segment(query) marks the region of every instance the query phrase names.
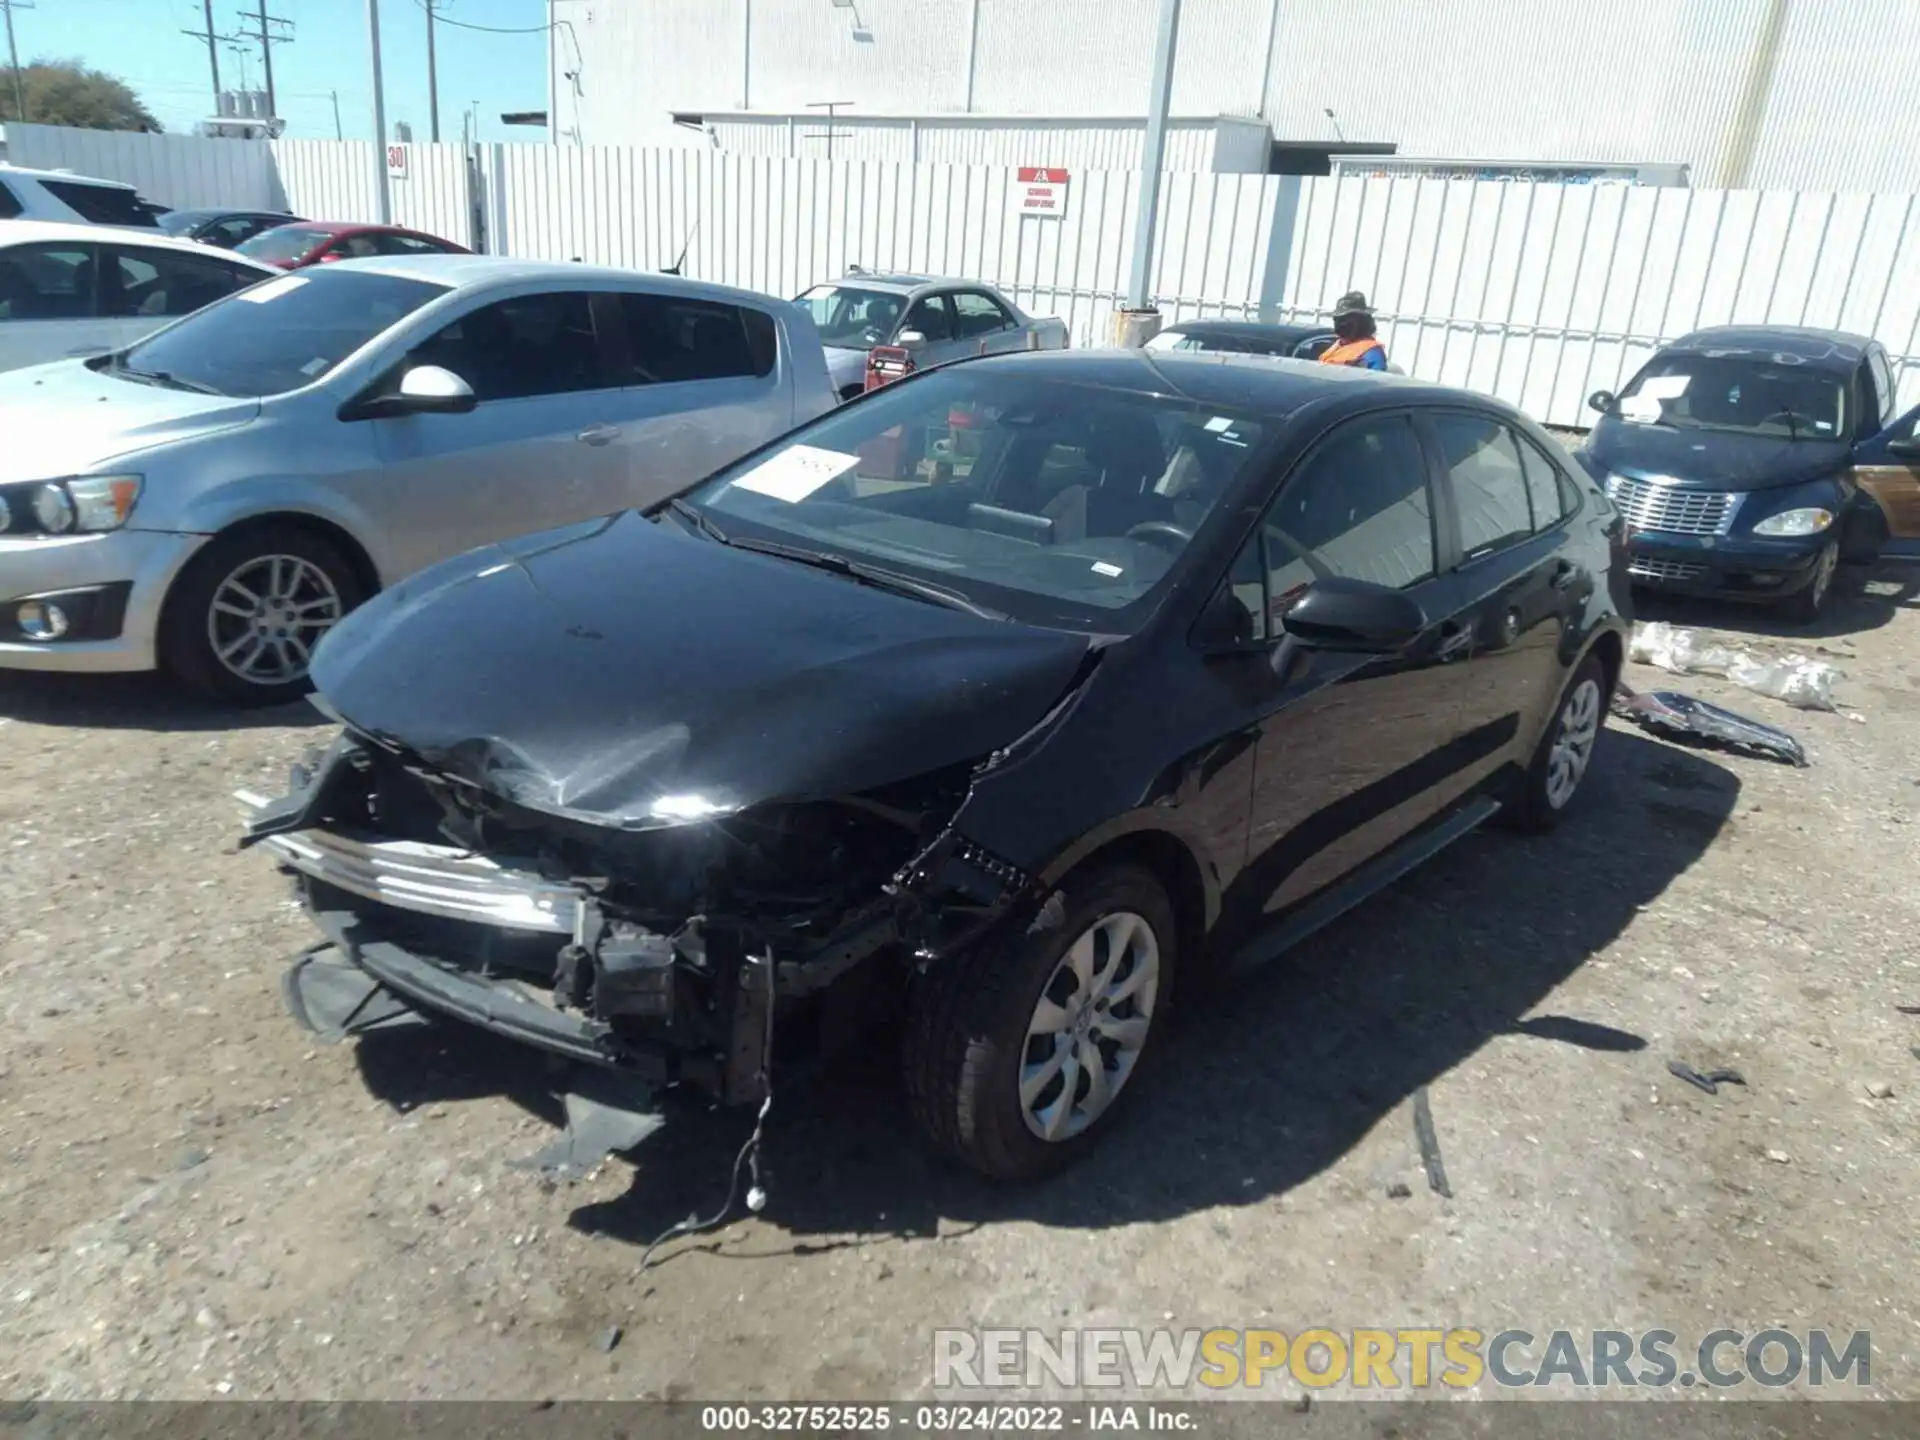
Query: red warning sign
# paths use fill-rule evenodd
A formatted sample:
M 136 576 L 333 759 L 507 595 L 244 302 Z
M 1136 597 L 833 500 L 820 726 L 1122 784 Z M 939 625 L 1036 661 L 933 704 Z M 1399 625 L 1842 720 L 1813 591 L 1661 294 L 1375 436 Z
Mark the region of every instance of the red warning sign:
M 1063 215 L 1066 205 L 1069 173 L 1066 169 L 1022 166 L 1018 168 L 1015 189 L 1016 207 L 1022 214 Z

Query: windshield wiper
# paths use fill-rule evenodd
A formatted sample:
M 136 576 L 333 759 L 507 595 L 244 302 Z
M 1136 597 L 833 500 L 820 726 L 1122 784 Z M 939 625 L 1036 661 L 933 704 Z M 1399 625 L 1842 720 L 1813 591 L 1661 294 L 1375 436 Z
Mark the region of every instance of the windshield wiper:
M 139 382 L 212 396 L 221 396 L 226 393 L 201 382 L 185 379 L 166 371 L 145 369 L 129 366 L 120 358 L 113 367 L 113 373 Z
M 667 504 L 673 513 L 686 521 L 709 538 L 721 544 L 731 543 L 726 535 L 706 514 L 687 502 L 677 497 L 669 500 Z
M 845 576 L 867 585 L 920 599 L 988 619 L 1003 620 L 1009 618 L 1005 613 L 979 603 L 956 590 L 880 567 L 872 566 L 836 553 L 814 550 L 750 538 L 736 538 L 727 542 L 734 547 L 770 555 Z

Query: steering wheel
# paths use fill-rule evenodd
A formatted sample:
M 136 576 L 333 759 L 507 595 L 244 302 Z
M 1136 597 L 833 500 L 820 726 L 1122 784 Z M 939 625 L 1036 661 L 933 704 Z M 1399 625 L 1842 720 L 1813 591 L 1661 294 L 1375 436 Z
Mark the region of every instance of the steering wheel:
M 1124 538 L 1145 540 L 1165 547 L 1177 553 L 1193 540 L 1191 531 L 1169 521 L 1154 520 L 1136 524 L 1125 532 Z

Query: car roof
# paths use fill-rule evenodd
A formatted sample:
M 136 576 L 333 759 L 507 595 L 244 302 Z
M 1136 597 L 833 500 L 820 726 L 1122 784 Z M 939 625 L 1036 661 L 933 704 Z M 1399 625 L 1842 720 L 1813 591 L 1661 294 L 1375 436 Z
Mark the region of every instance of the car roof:
M 909 295 L 923 289 L 942 287 L 958 287 L 984 289 L 998 289 L 987 282 L 979 280 L 901 272 L 853 271 L 825 284 Z
M 783 303 L 768 295 L 739 288 L 652 272 L 567 262 L 528 260 L 486 255 L 437 253 L 418 255 L 369 257 L 338 262 L 324 266 L 325 273 L 377 273 L 465 289 L 502 288 L 526 282 L 619 282 L 623 287 L 642 280 L 653 292 L 724 301 L 748 301 L 761 308 L 784 309 Z
M 1142 350 L 1129 348 L 1017 352 L 962 361 L 964 365 L 1013 370 L 1041 378 L 1135 392 L 1180 395 L 1204 404 L 1282 415 L 1317 400 L 1332 399 L 1354 409 L 1368 408 L 1385 393 L 1424 404 L 1462 402 L 1510 416 L 1518 413 L 1511 406 L 1485 395 L 1359 367 L 1332 366 L 1277 356 L 1211 351 Z
M 1786 355 L 1822 368 L 1850 369 L 1859 363 L 1872 342 L 1868 337 L 1841 331 L 1794 326 L 1749 326 L 1710 327 L 1692 332 L 1662 348 L 1661 353 L 1750 352 L 1761 355 Z
M 63 169 L 43 169 L 11 165 L 0 161 L 0 175 L 23 178 L 38 181 L 66 181 L 134 192 L 136 187 L 126 183 L 83 174 Z
M 1176 333 L 1204 338 L 1211 337 L 1233 337 L 1272 341 L 1276 343 L 1295 342 L 1313 336 L 1333 333 L 1331 325 L 1287 324 L 1246 321 L 1200 319 L 1169 324 L 1159 333 Z
M 168 216 L 197 222 L 225 216 L 252 216 L 280 218 L 290 223 L 297 219 L 289 212 L 268 208 L 223 206 L 219 207 L 194 207 L 168 211 Z
M 202 257 L 213 257 L 229 263 L 236 262 L 260 271 L 263 277 L 284 273 L 229 251 L 214 250 L 203 244 L 169 235 L 155 228 L 16 219 L 0 221 L 0 246 L 66 241 L 70 242 L 138 244 L 150 248 L 173 250 Z

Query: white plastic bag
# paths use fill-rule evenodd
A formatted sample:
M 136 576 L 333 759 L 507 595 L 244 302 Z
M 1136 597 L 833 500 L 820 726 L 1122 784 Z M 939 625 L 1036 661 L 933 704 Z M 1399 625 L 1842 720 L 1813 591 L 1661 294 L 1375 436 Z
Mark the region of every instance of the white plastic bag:
M 1678 674 L 1707 674 L 1724 676 L 1738 685 L 1802 709 L 1835 710 L 1833 688 L 1841 673 L 1833 666 L 1796 653 L 1774 660 L 1707 642 L 1697 632 L 1658 621 L 1636 625 L 1630 646 L 1630 659 Z

